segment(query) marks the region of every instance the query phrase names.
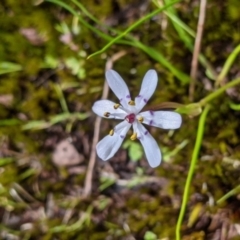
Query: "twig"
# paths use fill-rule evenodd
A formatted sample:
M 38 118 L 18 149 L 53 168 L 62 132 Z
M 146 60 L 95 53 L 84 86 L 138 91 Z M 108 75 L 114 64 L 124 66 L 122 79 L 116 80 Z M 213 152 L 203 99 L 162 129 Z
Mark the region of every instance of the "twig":
M 101 123 L 101 117 L 97 117 L 95 121 L 94 128 L 94 134 L 92 143 L 91 150 L 90 158 L 88 167 L 85 180 L 84 189 L 83 193 L 84 197 L 86 197 L 90 195 L 92 190 L 92 178 L 95 164 L 96 160 L 96 146 L 99 140 L 100 127 Z M 115 54 L 107 61 L 105 69 L 107 70 L 112 68 L 114 62 L 118 60 L 119 58 L 123 57 L 126 53 L 125 51 L 121 51 Z M 106 99 L 108 95 L 109 89 L 107 82 L 105 81 L 104 85 L 103 92 L 101 99 Z
M 192 102 L 194 97 L 195 85 L 196 77 L 198 66 L 198 59 L 200 51 L 204 24 L 205 18 L 206 8 L 207 0 L 201 0 L 200 5 L 200 11 L 199 15 L 197 31 L 194 47 L 193 57 L 191 65 L 191 70 L 190 75 L 192 80 L 191 80 L 189 88 L 189 97 Z

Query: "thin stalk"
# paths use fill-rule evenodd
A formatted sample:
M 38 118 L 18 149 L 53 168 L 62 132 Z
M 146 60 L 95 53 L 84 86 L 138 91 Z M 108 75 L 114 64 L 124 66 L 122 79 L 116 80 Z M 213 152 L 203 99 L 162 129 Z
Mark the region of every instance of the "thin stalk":
M 196 140 L 193 152 L 190 166 L 184 190 L 183 198 L 179 216 L 176 227 L 176 240 L 180 240 L 181 239 L 181 235 L 180 230 L 181 232 L 181 226 L 184 216 L 186 209 L 187 204 L 190 190 L 190 187 L 194 172 L 198 157 L 200 148 L 201 146 L 203 136 L 205 123 L 207 115 L 210 109 L 210 105 L 207 105 L 204 109 L 200 117 L 198 127 Z
M 202 106 L 206 105 L 209 102 L 216 98 L 223 93 L 223 92 L 229 88 L 230 88 L 238 84 L 240 84 L 240 78 L 236 78 L 238 79 L 235 79 L 223 86 L 214 92 L 210 94 L 198 102 Z
M 215 86 L 221 85 L 221 84 L 228 72 L 229 72 L 230 68 L 235 60 L 237 56 L 240 52 L 240 43 L 232 52 L 228 57 L 225 63 L 221 72 L 217 78 L 216 83 L 215 81 Z
M 64 113 L 70 113 L 68 108 L 67 103 L 65 99 L 64 95 L 61 88 L 59 84 L 55 84 L 54 86 L 60 102 L 62 109 Z
M 191 65 L 191 69 L 190 76 L 192 80 L 190 83 L 189 90 L 189 96 L 191 101 L 193 101 L 194 98 L 195 84 L 197 76 L 198 66 L 198 60 L 200 52 L 202 38 L 204 25 L 205 20 L 206 10 L 207 0 L 201 0 L 200 3 L 200 10 L 198 24 L 196 37 L 194 46 L 193 57 Z
M 218 205 L 219 205 L 228 199 L 228 198 L 237 194 L 240 192 L 240 185 L 239 185 L 233 189 L 226 194 L 222 197 L 216 202 L 217 204 Z

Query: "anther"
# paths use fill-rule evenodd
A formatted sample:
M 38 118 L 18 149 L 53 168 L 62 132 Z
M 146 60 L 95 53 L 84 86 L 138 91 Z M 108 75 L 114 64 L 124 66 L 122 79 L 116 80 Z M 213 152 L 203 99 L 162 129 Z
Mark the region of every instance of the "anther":
M 113 136 L 114 132 L 114 130 L 112 128 L 109 133 L 110 136 Z
M 144 119 L 141 115 L 139 118 L 138 116 L 138 121 L 141 123 L 143 123 Z
M 119 108 L 120 104 L 115 104 L 114 106 L 114 110 L 115 109 Z
M 109 112 L 105 112 L 104 115 L 104 117 L 109 117 L 110 115 L 110 113 Z
M 129 138 L 133 141 L 137 139 L 137 133 L 135 133 Z
M 135 101 L 131 100 L 127 103 L 130 104 L 128 105 L 135 106 Z

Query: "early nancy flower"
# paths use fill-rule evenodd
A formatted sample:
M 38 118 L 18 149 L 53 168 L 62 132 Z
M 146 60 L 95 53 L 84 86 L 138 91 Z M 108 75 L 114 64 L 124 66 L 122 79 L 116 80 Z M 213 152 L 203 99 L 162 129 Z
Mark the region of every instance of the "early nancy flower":
M 100 116 L 106 118 L 121 119 L 123 121 L 117 125 L 110 131 L 108 135 L 101 140 L 97 145 L 96 148 L 98 156 L 103 160 L 107 160 L 114 156 L 116 152 L 120 147 L 127 133 L 131 126 L 133 127 L 133 133 L 130 139 L 132 140 L 139 139 L 144 149 L 148 161 L 151 167 L 157 167 L 161 162 L 161 153 L 157 143 L 155 140 L 142 123 L 153 126 L 165 129 L 176 129 L 180 127 L 182 120 L 181 115 L 175 112 L 167 111 L 148 111 L 140 112 L 146 104 L 154 92 L 156 88 L 158 80 L 156 70 L 149 70 L 144 77 L 139 95 L 132 101 L 127 85 L 118 73 L 113 70 L 108 70 L 106 73 L 106 78 L 109 85 L 112 90 L 118 98 L 120 103 L 118 104 L 108 100 L 100 100 L 94 103 L 92 108 L 95 113 Z

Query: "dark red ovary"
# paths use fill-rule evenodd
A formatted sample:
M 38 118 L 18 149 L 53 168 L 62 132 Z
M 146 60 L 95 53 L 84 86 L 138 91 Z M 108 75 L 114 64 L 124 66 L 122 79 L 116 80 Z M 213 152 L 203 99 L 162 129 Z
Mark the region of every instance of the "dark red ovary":
M 124 118 L 131 124 L 135 121 L 135 116 L 136 118 L 135 114 L 132 113 L 128 115 Z

